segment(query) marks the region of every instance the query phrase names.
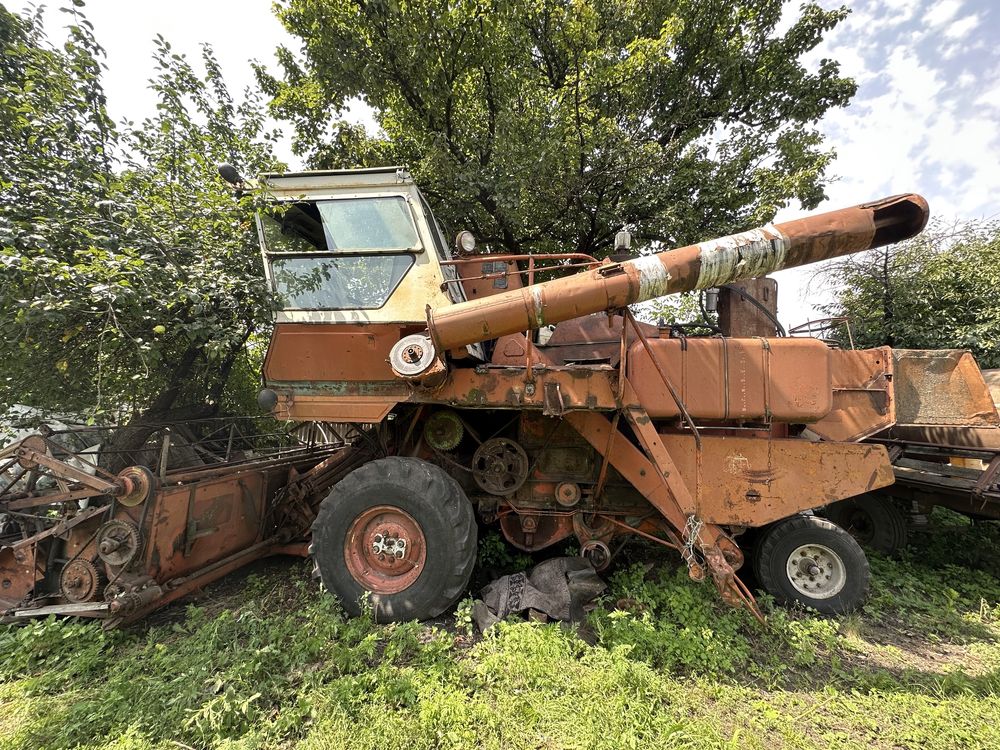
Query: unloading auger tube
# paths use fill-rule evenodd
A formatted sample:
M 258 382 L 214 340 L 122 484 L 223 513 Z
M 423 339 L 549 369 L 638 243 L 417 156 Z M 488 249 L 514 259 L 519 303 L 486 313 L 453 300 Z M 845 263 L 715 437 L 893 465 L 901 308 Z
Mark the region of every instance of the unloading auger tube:
M 394 346 L 389 359 L 397 376 L 419 380 L 433 369 L 441 370 L 444 352 L 480 342 L 675 293 L 703 289 L 890 244 L 915 236 L 925 227 L 929 215 L 928 204 L 922 196 L 910 193 L 760 228 L 619 263 L 607 263 L 589 271 L 428 312 L 428 332 L 405 337 Z

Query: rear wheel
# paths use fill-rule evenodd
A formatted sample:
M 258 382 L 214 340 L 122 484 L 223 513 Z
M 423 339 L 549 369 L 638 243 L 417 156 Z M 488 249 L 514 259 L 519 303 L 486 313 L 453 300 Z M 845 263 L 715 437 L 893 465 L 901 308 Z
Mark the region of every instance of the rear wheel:
M 872 494 L 866 494 L 857 497 L 837 502 L 823 509 L 823 515 L 852 535 L 861 544 L 886 554 L 895 554 L 907 545 L 907 519 L 903 512 L 891 498 Z
M 473 509 L 459 484 L 439 467 L 415 458 L 391 457 L 364 464 L 338 483 L 323 501 L 312 527 L 313 540 L 311 550 L 324 586 L 339 598 L 350 615 L 359 615 L 367 593 L 376 618 L 383 622 L 433 618 L 449 608 L 467 588 L 475 559 L 477 536 Z
M 797 601 L 822 613 L 837 614 L 852 610 L 862 605 L 867 597 L 870 574 L 867 560 L 856 540 L 848 533 L 828 520 L 813 516 L 798 516 L 778 522 L 765 532 L 753 557 L 754 572 L 761 586 L 778 600 L 784 602 Z

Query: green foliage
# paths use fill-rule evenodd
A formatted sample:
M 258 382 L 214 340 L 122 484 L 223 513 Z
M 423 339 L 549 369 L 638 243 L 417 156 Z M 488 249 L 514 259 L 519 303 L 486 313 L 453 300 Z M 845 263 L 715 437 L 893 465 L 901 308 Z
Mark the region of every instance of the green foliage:
M 611 587 L 616 597 L 625 597 L 629 610 L 598 611 L 594 619 L 595 628 L 602 643 L 609 647 L 628 646 L 631 656 L 669 670 L 691 670 L 706 674 L 732 674 L 744 666 L 750 654 L 750 642 L 742 632 L 742 617 L 720 617 L 720 604 L 714 590 L 708 586 L 694 586 L 683 569 L 667 570 L 651 580 L 645 579 L 643 566 L 634 566 L 612 578 Z
M 839 285 L 837 302 L 824 308 L 828 315 L 849 317 L 854 344 L 859 348 L 888 345 L 900 348 L 931 349 L 954 348 L 972 350 L 981 367 L 1000 367 L 1000 306 L 996 293 L 1000 280 L 1000 224 L 993 222 L 969 222 L 950 227 L 934 225 L 912 240 L 851 257 L 829 267 L 824 273 Z M 836 334 L 846 347 L 850 342 L 847 331 Z
M 936 553 L 895 561 L 873 556 L 875 596 L 862 614 L 837 619 L 776 607 L 763 596 L 766 625 L 719 603 L 710 584 L 695 585 L 678 569 L 645 575 L 645 567 L 629 567 L 614 575 L 604 607 L 593 614 L 597 645 L 589 645 L 561 625 L 503 622 L 468 647 L 456 648 L 454 637 L 434 626 L 411 623 L 379 627 L 366 617 L 346 619 L 329 596 L 322 596 L 302 565 L 267 572 L 210 592 L 202 606 L 170 611 L 149 628 L 107 634 L 97 623 L 48 619 L 0 631 L 0 749 L 54 748 L 148 749 L 165 747 L 232 748 L 571 748 L 749 748 L 753 750 L 841 747 L 996 747 L 1000 741 L 1000 660 L 997 580 L 964 567 L 939 568 Z M 459 618 L 471 607 L 468 599 L 458 609 Z
M 674 324 L 690 324 L 692 333 L 703 334 L 708 326 L 718 326 L 718 314 L 704 309 L 703 292 L 687 292 L 656 299 L 644 304 L 634 306 L 633 311 L 637 318 L 656 325 L 667 326 Z
M 848 12 L 806 2 L 785 32 L 777 31 L 785 4 L 780 1 L 598 0 L 564 3 L 546 0 L 359 2 L 351 0 L 284 0 L 277 11 L 288 32 L 302 40 L 302 56 L 279 48 L 280 78 L 258 67 L 259 80 L 273 99 L 274 112 L 295 124 L 295 150 L 316 167 L 408 163 L 447 224 L 472 229 L 482 240 L 510 251 L 563 249 L 602 255 L 611 249 L 616 230 L 629 225 L 640 240 L 669 245 L 727 233 L 737 227 L 764 222 L 791 199 L 811 208 L 823 199 L 824 172 L 832 157 L 813 125 L 832 107 L 844 106 L 855 92 L 854 82 L 840 75 L 838 63 L 825 59 L 809 70 L 801 61 Z M 335 116 L 357 99 L 372 107 L 381 132 L 374 135 Z
M 496 575 L 524 571 L 533 564 L 531 556 L 518 551 L 505 541 L 504 537 L 497 530 L 490 530 L 481 537 L 477 546 L 477 568 L 483 571 L 487 571 L 492 575 Z
M 67 11 L 71 23 L 68 43 L 58 49 L 44 37 L 37 16 L 23 18 L 0 8 L 0 154 L 0 269 L 0 356 L 6 362 L 0 400 L 96 413 L 148 408 L 160 413 L 184 405 L 219 404 L 233 372 L 245 374 L 246 342 L 269 317 L 252 217 L 252 195 L 238 202 L 215 172 L 216 163 L 229 160 L 249 174 L 275 166 L 260 100 L 249 93 L 241 105 L 233 103 L 212 50 L 204 47 L 201 74 L 162 38 L 155 40 L 153 88 L 160 97 L 156 115 L 137 125 L 127 122 L 117 130 L 107 117 L 100 81 L 102 51 L 76 4 Z
M 458 633 L 468 638 L 473 636 L 475 631 L 475 627 L 472 614 L 473 612 L 473 599 L 469 596 L 460 601 L 456 607 L 454 618 L 455 628 Z

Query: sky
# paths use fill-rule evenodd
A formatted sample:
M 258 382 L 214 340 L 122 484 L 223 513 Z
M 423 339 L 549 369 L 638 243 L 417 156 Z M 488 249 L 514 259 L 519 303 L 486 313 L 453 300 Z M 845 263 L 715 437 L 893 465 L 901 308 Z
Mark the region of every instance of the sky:
M 860 87 L 850 107 L 829 112 L 819 126 L 837 156 L 828 173 L 836 179 L 827 189 L 828 200 L 818 210 L 831 210 L 902 192 L 919 192 L 929 200 L 933 216 L 946 220 L 1000 217 L 1000 43 L 1000 2 L 988 0 L 846 0 L 853 12 L 805 61 L 814 66 L 821 58 L 835 58 Z M 178 50 L 196 59 L 201 42 L 211 43 L 234 92 L 252 83 L 251 58 L 274 67 L 274 48 L 281 43 L 297 48 L 272 13 L 270 0 L 172 0 L 168 2 L 125 0 L 89 0 L 85 11 L 108 55 L 104 83 L 112 116 L 140 121 L 155 108 L 155 99 L 146 86 L 151 70 L 152 38 L 159 32 Z M 779 272 L 779 317 L 788 326 L 823 316 L 814 306 L 831 300 L 831 281 L 815 277 L 815 267 Z M 49 11 L 46 23 L 52 38 L 59 39 L 60 14 Z M 794 205 L 778 214 L 779 221 L 805 214 Z M 301 166 L 287 148 L 280 155 L 293 168 Z M 10 1 L 7 6 L 20 11 L 27 3 Z M 355 119 L 365 121 L 366 113 L 358 108 Z M 795 0 L 786 7 L 793 14 L 799 3 Z M 827 8 L 841 3 L 820 1 Z

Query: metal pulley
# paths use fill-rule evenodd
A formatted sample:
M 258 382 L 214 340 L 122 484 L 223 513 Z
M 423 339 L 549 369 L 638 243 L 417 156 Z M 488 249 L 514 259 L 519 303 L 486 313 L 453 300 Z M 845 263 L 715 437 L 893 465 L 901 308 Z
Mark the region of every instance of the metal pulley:
M 389 358 L 392 369 L 399 375 L 405 377 L 413 377 L 424 373 L 431 367 L 435 360 L 436 353 L 434 345 L 430 338 L 423 334 L 412 334 L 403 338 L 392 347 Z
M 574 482 L 565 481 L 558 484 L 555 490 L 555 499 L 562 507 L 573 507 L 581 500 L 581 489 L 578 484 Z
M 486 492 L 497 495 L 510 495 L 517 491 L 526 481 L 530 468 L 530 462 L 524 449 L 515 441 L 505 438 L 492 438 L 481 444 L 473 456 L 472 465 L 473 477 L 478 485 Z
M 144 466 L 131 466 L 120 472 L 117 477 L 118 483 L 122 490 L 116 499 L 120 504 L 127 507 L 134 507 L 146 501 L 155 491 L 156 483 L 155 476 L 150 469 Z
M 60 575 L 60 592 L 69 602 L 76 603 L 86 602 L 95 599 L 100 591 L 103 582 L 101 573 L 91 561 L 82 559 L 76 559 L 65 565 Z
M 110 566 L 119 567 L 127 565 L 132 562 L 138 552 L 142 542 L 139 528 L 134 524 L 128 521 L 120 519 L 112 519 L 99 528 L 95 540 L 100 559 Z
M 457 447 L 461 441 L 465 431 L 461 419 L 454 411 L 442 410 L 434 413 L 430 416 L 424 427 L 423 436 L 426 442 L 433 448 L 440 451 L 450 451 Z

